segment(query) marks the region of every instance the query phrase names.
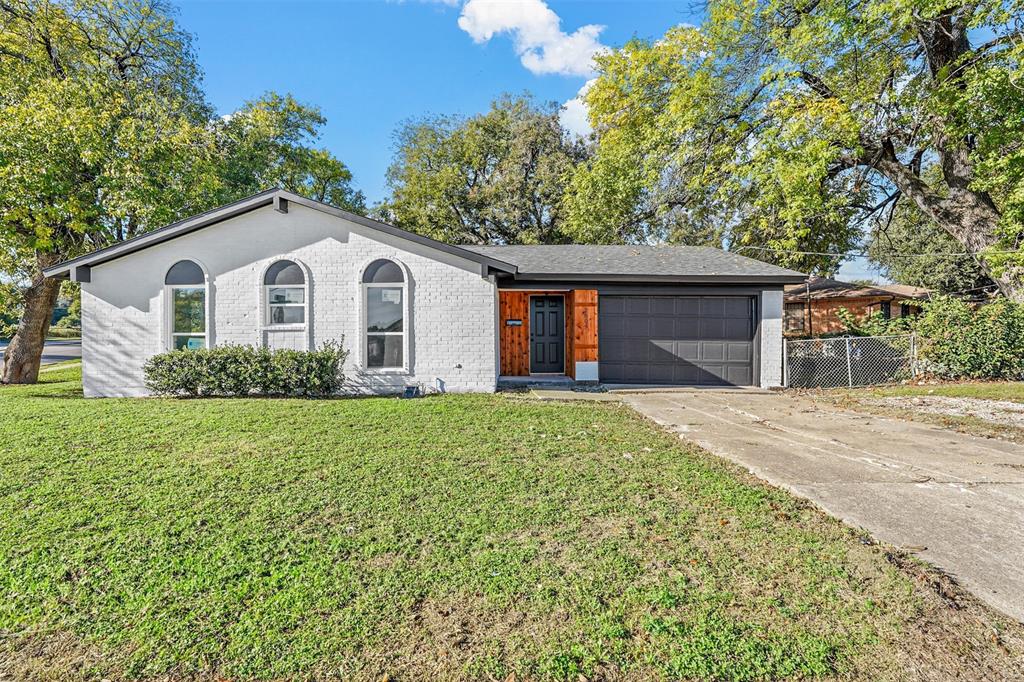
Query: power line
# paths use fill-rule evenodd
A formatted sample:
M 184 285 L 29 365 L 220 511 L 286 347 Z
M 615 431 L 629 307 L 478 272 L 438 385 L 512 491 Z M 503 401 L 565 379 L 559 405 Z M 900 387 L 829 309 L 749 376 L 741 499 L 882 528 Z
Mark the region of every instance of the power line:
M 871 258 L 876 256 L 885 255 L 910 258 L 915 257 L 921 258 L 942 257 L 958 257 L 975 258 L 977 255 L 966 253 L 935 253 L 907 254 L 895 252 L 882 253 L 856 252 L 849 252 L 843 253 L 793 250 L 756 246 L 742 246 L 738 251 L 749 249 L 763 251 L 801 255 L 843 257 L 858 257 Z M 985 251 L 983 255 L 1024 255 L 1024 250 L 1011 250 L 1001 251 Z

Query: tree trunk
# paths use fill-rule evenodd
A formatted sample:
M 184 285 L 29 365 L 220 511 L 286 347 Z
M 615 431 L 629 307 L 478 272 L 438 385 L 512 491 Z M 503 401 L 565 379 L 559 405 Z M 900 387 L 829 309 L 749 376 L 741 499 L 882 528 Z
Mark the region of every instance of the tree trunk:
M 28 384 L 37 382 L 44 342 L 49 330 L 54 307 L 59 293 L 61 283 L 58 279 L 44 277 L 38 269 L 30 285 L 24 292 L 24 312 L 16 333 L 6 350 L 0 375 L 0 383 L 9 384 Z
M 1017 303 L 1024 303 L 1024 276 L 1019 267 L 1006 266 L 997 271 L 984 257 L 984 251 L 998 244 L 998 229 L 1001 216 L 988 197 L 968 188 L 966 183 L 958 181 L 956 177 L 946 180 L 950 190 L 949 198 L 938 195 L 908 167 L 901 163 L 890 149 L 883 148 L 881 156 L 877 163 L 877 169 L 892 181 L 925 215 L 942 228 L 976 258 L 986 275 L 995 282 L 1004 296 Z M 946 177 L 954 175 L 947 170 Z

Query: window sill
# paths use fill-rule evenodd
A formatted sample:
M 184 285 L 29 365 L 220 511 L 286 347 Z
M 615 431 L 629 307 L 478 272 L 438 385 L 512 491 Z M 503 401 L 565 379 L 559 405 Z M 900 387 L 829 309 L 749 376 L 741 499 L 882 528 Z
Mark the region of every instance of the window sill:
M 281 324 L 279 325 L 266 325 L 262 327 L 262 331 L 306 331 L 306 325 L 302 324 Z
M 365 374 L 380 375 L 410 375 L 409 369 L 402 367 L 389 368 L 365 367 L 366 366 L 358 368 L 360 372 Z

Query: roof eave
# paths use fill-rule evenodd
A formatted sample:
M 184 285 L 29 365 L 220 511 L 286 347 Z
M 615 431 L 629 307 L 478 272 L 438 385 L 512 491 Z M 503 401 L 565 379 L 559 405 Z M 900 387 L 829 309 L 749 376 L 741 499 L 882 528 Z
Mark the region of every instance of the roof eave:
M 782 285 L 804 282 L 805 276 L 800 274 L 760 275 L 720 274 L 698 275 L 661 275 L 594 273 L 533 273 L 520 270 L 514 277 L 518 280 L 553 281 L 622 282 L 696 284 L 753 284 Z

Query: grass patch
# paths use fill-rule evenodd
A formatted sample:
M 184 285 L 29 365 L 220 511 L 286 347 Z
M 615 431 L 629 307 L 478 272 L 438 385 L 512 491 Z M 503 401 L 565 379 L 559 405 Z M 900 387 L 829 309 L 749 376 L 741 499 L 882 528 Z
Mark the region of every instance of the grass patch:
M 813 508 L 674 438 L 620 405 L 544 402 L 508 395 L 439 396 L 416 400 L 86 400 L 81 397 L 77 366 L 47 371 L 38 385 L 0 388 L 0 657 L 0 679 L 207 678 L 493 678 L 726 679 L 942 677 L 988 670 L 1009 678 L 1021 672 L 1020 626 L 1001 620 L 967 599 L 955 607 L 880 549 Z

